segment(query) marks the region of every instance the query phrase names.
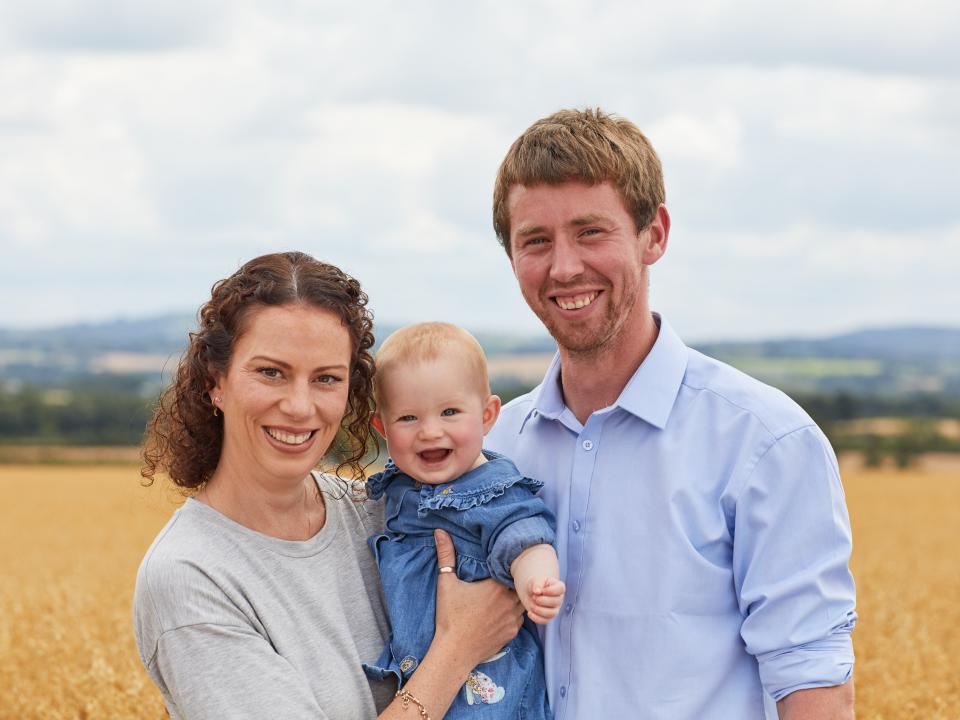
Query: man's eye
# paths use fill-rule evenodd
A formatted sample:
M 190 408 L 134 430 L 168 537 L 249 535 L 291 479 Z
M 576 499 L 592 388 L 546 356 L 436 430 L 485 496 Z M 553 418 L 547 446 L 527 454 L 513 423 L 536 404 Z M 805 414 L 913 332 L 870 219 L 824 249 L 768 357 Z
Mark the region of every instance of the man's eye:
M 525 246 L 533 246 L 542 245 L 547 243 L 547 239 L 543 237 L 531 237 L 524 242 Z
M 441 411 L 441 416 L 446 417 L 450 417 L 455 415 L 459 413 L 459 410 L 455 408 L 448 408 Z

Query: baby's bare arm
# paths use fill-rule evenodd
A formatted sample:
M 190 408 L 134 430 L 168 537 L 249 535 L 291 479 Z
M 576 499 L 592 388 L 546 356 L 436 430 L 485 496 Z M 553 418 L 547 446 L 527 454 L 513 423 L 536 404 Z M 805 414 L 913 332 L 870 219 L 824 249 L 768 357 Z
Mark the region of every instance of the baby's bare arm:
M 545 624 L 557 614 L 562 603 L 565 591 L 565 584 L 559 580 L 559 562 L 554 548 L 548 544 L 539 544 L 526 549 L 511 563 L 511 572 L 517 593 L 529 616 L 534 622 Z

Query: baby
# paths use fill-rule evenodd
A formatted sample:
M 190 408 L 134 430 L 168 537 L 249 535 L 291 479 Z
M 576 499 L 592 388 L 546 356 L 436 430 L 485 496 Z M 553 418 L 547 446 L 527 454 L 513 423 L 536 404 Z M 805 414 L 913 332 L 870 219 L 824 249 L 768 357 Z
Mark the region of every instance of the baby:
M 482 716 L 495 718 L 552 718 L 546 701 L 542 653 L 533 622 L 545 624 L 558 613 L 566 587 L 559 579 L 558 559 L 553 546 L 556 521 L 536 494 L 543 484 L 522 476 L 510 459 L 482 449 L 483 438 L 498 417 L 501 399 L 490 393 L 485 358 L 479 343 L 465 330 L 447 323 L 423 323 L 398 330 L 385 341 L 376 357 L 375 391 L 377 407 L 372 423 L 386 439 L 390 458 L 384 471 L 368 479 L 368 494 L 373 499 L 386 495 L 386 532 L 369 538 L 379 566 L 392 627 L 392 639 L 376 663 L 364 665 L 368 673 L 379 678 L 395 676 L 401 688 L 427 652 L 434 633 L 435 593 L 438 574 L 433 532 L 437 527 L 450 533 L 457 551 L 456 573 L 461 580 L 472 581 L 491 577 L 515 589 L 529 616 L 514 641 L 471 673 L 461 694 L 451 706 L 446 718 L 471 717 L 479 704 L 492 705 Z

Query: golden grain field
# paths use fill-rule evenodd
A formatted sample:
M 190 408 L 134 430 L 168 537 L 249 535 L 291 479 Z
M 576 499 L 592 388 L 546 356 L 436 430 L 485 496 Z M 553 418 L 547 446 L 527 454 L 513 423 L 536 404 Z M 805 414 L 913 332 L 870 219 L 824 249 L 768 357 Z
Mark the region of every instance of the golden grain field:
M 141 488 L 137 469 L 125 466 L 78 466 L 0 465 L 0 720 L 165 718 L 161 699 L 139 664 L 131 634 L 130 605 L 136 567 L 150 541 L 172 511 L 175 496 L 162 487 Z M 854 528 L 854 571 L 857 580 L 860 621 L 855 632 L 858 719 L 867 720 L 911 718 L 946 720 L 960 717 L 960 463 L 944 461 L 902 473 L 844 466 L 844 480 Z

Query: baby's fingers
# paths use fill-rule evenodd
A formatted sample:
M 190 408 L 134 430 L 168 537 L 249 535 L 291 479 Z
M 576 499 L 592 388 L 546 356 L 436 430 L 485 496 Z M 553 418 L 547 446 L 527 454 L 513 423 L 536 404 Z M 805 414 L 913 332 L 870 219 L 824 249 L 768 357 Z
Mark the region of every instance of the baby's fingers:
M 555 578 L 548 578 L 543 584 L 541 591 L 538 595 L 543 596 L 558 597 L 562 598 L 565 592 L 565 583 Z
M 563 600 L 563 596 L 554 596 L 545 594 L 537 596 L 532 599 L 532 602 L 536 611 L 559 608 Z
M 535 608 L 527 612 L 528 615 L 533 622 L 537 624 L 546 624 L 558 614 L 558 608 L 548 609 Z

